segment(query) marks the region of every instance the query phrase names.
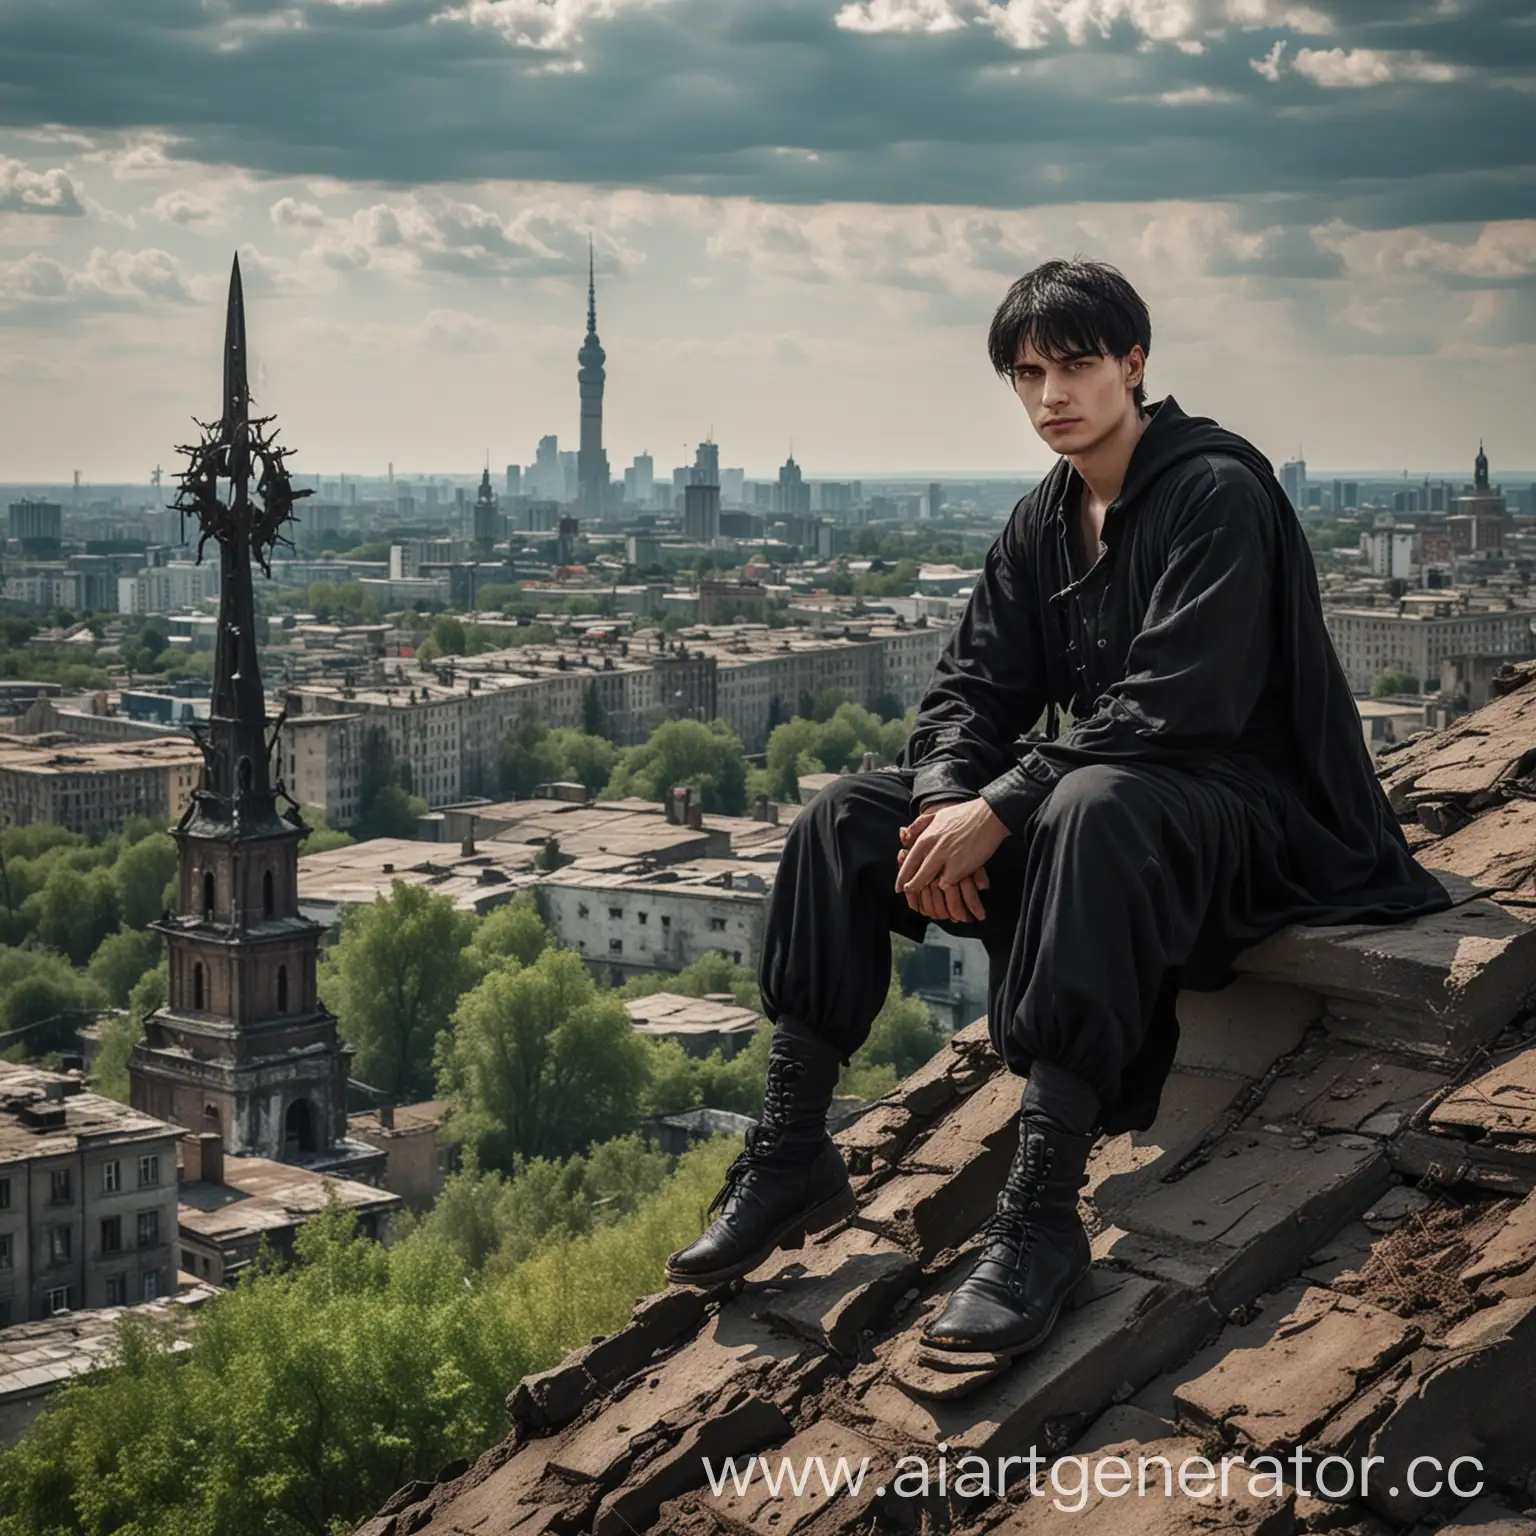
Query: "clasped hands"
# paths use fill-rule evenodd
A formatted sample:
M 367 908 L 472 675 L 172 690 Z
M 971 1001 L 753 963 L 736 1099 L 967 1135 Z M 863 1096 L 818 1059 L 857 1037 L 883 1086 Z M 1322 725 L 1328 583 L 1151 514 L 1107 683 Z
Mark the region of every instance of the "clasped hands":
M 899 870 L 895 887 L 912 909 L 933 920 L 967 922 L 986 917 L 980 893 L 989 886 L 985 865 L 1010 833 L 983 798 L 975 797 L 928 807 L 899 832 L 902 846 L 897 855 Z

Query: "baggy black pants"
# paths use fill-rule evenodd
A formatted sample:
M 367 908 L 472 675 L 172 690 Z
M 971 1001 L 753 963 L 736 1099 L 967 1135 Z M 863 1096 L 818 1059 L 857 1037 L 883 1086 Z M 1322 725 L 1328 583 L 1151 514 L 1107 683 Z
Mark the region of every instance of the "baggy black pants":
M 1032 817 L 989 859 L 984 921 L 939 923 L 949 933 L 980 938 L 989 954 L 989 1026 L 992 1045 L 1009 1069 L 1023 1075 L 1036 1057 L 1055 1062 L 1093 1083 L 1102 1103 L 1105 1133 L 1151 1126 L 1178 1041 L 1175 1001 L 1182 965 L 1206 928 L 1216 897 L 1244 882 L 1244 861 L 1254 857 L 1250 803 L 1228 782 L 1171 768 L 1093 765 L 1068 773 Z M 838 777 L 814 797 L 792 825 L 768 906 L 758 979 L 769 1019 L 790 1018 L 849 1055 L 864 1042 L 889 990 L 892 930 L 920 941 L 930 922 L 895 891 L 900 829 L 911 821 L 911 770 L 886 768 Z

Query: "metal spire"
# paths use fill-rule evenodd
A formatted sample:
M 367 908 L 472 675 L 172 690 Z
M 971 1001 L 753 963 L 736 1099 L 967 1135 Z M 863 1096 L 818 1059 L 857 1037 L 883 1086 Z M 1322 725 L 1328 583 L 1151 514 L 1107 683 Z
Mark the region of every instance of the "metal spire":
M 589 233 L 589 286 L 588 309 L 588 334 L 596 334 L 595 288 L 595 266 L 592 237 Z

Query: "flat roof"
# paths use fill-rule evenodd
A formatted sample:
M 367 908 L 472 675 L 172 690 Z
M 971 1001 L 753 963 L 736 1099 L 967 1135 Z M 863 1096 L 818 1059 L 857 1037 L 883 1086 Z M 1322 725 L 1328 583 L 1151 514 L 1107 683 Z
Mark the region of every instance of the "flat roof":
M 331 1191 L 340 1204 L 357 1212 L 392 1210 L 403 1205 L 400 1197 L 373 1186 L 262 1158 L 224 1154 L 222 1182 L 201 1180 L 185 1182 L 179 1187 L 179 1228 L 218 1246 L 268 1232 L 293 1227 L 325 1210 Z
M 627 1000 L 625 1006 L 633 1026 L 638 1033 L 663 1035 L 752 1032 L 764 1022 L 764 1016 L 756 1010 L 709 998 L 701 998 L 668 992 L 656 992 L 646 996 Z
M 80 1078 L 49 1072 L 27 1065 L 0 1061 L 0 1165 L 71 1154 L 84 1142 L 105 1146 L 120 1142 L 129 1144 L 180 1136 L 180 1130 L 108 1097 L 83 1090 Z M 63 1126 L 41 1129 L 28 1123 L 23 1112 L 26 1106 L 63 1110 Z M 46 1085 L 62 1086 L 64 1097 L 51 1103 L 46 1098 Z

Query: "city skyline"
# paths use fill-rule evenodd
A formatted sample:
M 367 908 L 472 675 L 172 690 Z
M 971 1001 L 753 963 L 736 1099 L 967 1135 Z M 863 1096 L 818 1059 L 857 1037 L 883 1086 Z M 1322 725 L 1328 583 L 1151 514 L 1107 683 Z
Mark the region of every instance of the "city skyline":
M 298 473 L 429 463 L 528 462 L 540 434 L 578 443 L 577 353 L 589 270 L 603 296 L 603 447 L 615 478 L 639 451 L 681 465 L 711 428 L 726 461 L 761 479 L 793 449 L 815 477 L 1040 474 L 1053 459 L 984 357 L 985 324 L 1011 278 L 1045 257 L 1077 251 L 1114 260 L 1146 294 L 1154 317 L 1148 389 L 1245 433 L 1278 464 L 1302 447 L 1318 467 L 1363 463 L 1438 475 L 1482 436 L 1498 473 L 1527 459 L 1536 351 L 1536 223 L 1527 212 L 1536 96 L 1520 81 L 1536 32 L 1496 4 L 1445 5 L 1384 22 L 1363 11 L 1241 0 L 1162 7 L 1049 0 L 790 0 L 717 12 L 697 0 L 425 0 L 167 8 L 152 26 L 134 9 L 73 0 L 0 14 L 0 420 L 0 479 L 29 484 L 144 480 L 184 434 L 230 254 L 238 249 L 261 338 L 252 391 L 306 446 Z M 673 70 L 697 76 L 702 89 L 652 95 Z M 335 89 L 341 65 L 366 91 Z

